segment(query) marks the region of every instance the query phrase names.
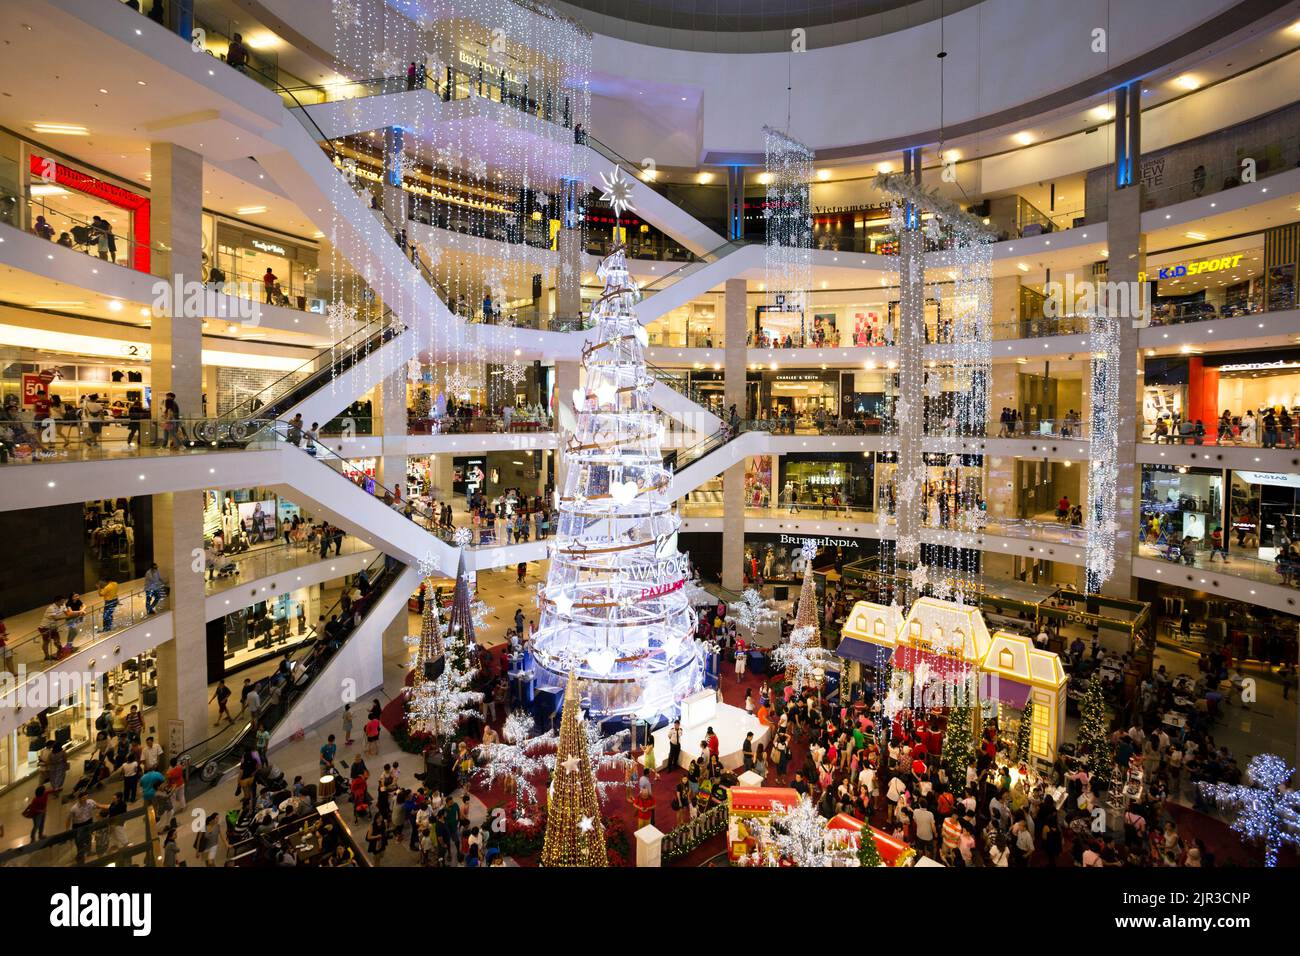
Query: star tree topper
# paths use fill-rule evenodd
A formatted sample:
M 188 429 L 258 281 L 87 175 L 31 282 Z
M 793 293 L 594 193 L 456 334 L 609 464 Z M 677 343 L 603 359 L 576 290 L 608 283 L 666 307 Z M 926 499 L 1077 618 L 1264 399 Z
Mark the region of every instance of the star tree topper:
M 635 212 L 635 208 L 632 202 L 632 182 L 625 177 L 620 166 L 615 165 L 610 174 L 601 173 L 600 176 L 604 189 L 601 196 L 601 200 L 609 204 L 617 217 L 628 211 Z

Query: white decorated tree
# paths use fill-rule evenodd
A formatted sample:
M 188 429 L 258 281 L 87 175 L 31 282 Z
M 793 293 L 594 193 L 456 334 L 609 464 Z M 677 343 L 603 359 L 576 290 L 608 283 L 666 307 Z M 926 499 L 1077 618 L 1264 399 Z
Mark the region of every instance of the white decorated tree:
M 539 688 L 559 690 L 573 671 L 584 684 L 586 709 L 592 716 L 629 715 L 645 717 L 674 710 L 677 701 L 702 686 L 702 657 L 693 639 L 695 622 L 686 594 L 686 561 L 677 549 L 678 518 L 669 496 L 671 477 L 662 460 L 662 424 L 649 395 L 653 385 L 642 354 L 649 338 L 634 315 L 639 293 L 627 270 L 621 243 L 596 269 L 605 289 L 593 308 L 594 332 L 583 352 L 585 386 L 574 391 L 575 428 L 561 442 L 565 478 L 558 502 L 559 518 L 546 585 L 539 591 L 540 625 L 533 644 Z M 606 180 L 605 198 L 618 214 L 629 208 L 630 184 L 617 168 Z
M 462 722 L 478 715 L 483 694 L 473 689 L 478 672 L 472 663 L 475 635 L 465 557 L 462 549 L 457 575 L 457 580 L 448 622 L 444 624 L 438 617 L 430 586 L 419 638 L 407 638 L 413 649 L 413 676 L 406 700 L 406 712 L 410 732 L 427 732 L 444 744 Z
M 1285 842 L 1300 847 L 1300 794 L 1288 787 L 1295 770 L 1277 755 L 1261 754 L 1251 758 L 1247 768 L 1248 785 L 1200 783 L 1201 791 L 1222 806 L 1238 811 L 1231 827 L 1246 839 L 1263 845 L 1266 867 L 1277 867 L 1280 850 Z
M 516 816 L 523 817 L 527 809 L 539 803 L 539 789 L 538 777 L 553 763 L 553 758 L 548 758 L 547 749 L 555 744 L 555 735 L 551 733 L 532 736 L 533 721 L 525 712 L 513 711 L 504 720 L 499 742 L 480 744 L 476 749 L 476 756 L 482 761 L 475 771 L 476 779 L 487 787 L 503 782 L 508 796 L 514 797 Z

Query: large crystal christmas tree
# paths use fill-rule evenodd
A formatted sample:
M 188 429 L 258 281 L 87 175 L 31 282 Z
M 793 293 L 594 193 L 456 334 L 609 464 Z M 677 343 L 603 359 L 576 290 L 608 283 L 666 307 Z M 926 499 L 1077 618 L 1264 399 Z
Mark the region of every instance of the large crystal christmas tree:
M 575 429 L 563 442 L 564 477 L 558 505 L 559 517 L 547 583 L 539 592 L 540 627 L 533 644 L 539 688 L 560 690 L 574 672 L 589 694 L 584 706 L 591 716 L 634 715 L 645 717 L 673 711 L 678 700 L 702 686 L 702 658 L 694 637 L 695 621 L 685 592 L 686 562 L 677 549 L 678 517 L 667 495 L 672 476 L 662 463 L 660 416 L 649 398 L 652 385 L 642 353 L 648 337 L 633 313 L 639 293 L 627 270 L 621 243 L 597 268 L 605 289 L 593 308 L 594 336 L 584 350 L 585 387 L 574 391 Z M 629 208 L 627 182 L 616 169 L 605 194 L 617 213 Z

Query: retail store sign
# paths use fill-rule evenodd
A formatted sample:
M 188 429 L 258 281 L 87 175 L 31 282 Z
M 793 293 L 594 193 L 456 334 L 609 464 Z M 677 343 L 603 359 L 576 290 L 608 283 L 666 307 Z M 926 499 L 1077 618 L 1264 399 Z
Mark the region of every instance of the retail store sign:
M 819 548 L 833 547 L 855 549 L 860 547 L 859 539 L 788 535 L 782 534 L 779 538 L 779 544 L 801 545 L 806 542 L 810 542 Z
M 251 242 L 252 247 L 264 252 L 282 257 L 286 255 L 286 250 L 284 246 L 254 238 Z
M 1205 273 L 1237 268 L 1244 255 L 1236 254 L 1215 258 L 1196 260 L 1186 263 L 1182 263 L 1160 268 L 1154 276 L 1144 272 L 1139 272 L 1139 282 L 1145 282 L 1153 279 L 1160 280 L 1175 279 Z
M 1300 488 L 1300 475 L 1296 474 L 1238 470 L 1233 473 L 1251 485 L 1267 485 Z

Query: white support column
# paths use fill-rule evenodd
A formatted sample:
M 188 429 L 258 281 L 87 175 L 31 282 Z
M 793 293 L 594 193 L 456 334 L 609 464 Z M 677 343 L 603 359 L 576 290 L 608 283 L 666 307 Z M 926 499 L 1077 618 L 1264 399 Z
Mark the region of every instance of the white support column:
M 898 339 L 901 358 L 898 371 L 898 398 L 896 408 L 903 408 L 907 413 L 899 419 L 898 460 L 895 479 L 897 488 L 900 482 L 913 477 L 912 472 L 922 461 L 921 439 L 924 416 L 923 369 L 917 357 L 921 356 L 925 333 L 924 296 L 924 234 L 917 229 L 904 229 L 900 237 L 900 294 Z M 896 560 L 909 564 L 920 561 L 921 507 L 906 507 L 900 494 L 896 510 L 897 532 Z
M 207 737 L 207 668 L 204 569 L 201 559 L 195 571 L 195 552 L 202 553 L 203 492 L 197 491 L 155 495 L 152 502 L 154 558 L 171 589 L 169 601 L 173 616 L 173 639 L 158 648 L 158 682 L 157 739 L 166 748 L 174 721 L 179 721 L 180 737 L 188 747 Z M 153 272 L 162 278 L 201 281 L 203 165 L 200 155 L 167 142 L 153 142 L 151 149 L 151 237 L 156 249 L 152 257 Z M 166 394 L 174 392 L 183 418 L 202 417 L 203 381 L 201 362 L 201 319 L 155 313 L 150 331 L 152 402 L 151 417 L 159 419 Z
M 404 365 L 381 381 L 375 391 L 374 419 L 372 429 L 375 436 L 382 436 L 383 454 L 377 460 L 377 481 L 390 489 L 406 480 L 407 439 L 408 421 L 407 410 L 407 371 Z
M 555 488 L 559 489 L 563 488 L 565 466 L 562 452 L 564 436 L 572 431 L 576 423 L 572 393 L 579 387 L 581 380 L 581 365 L 576 361 L 556 361 L 555 366 L 555 375 L 557 396 L 556 427 L 560 447 L 557 451 Z
M 724 370 L 724 419 L 734 404 L 741 419 L 747 416 L 746 397 L 746 282 L 743 278 L 726 280 L 724 290 Z M 744 484 L 746 463 L 743 459 L 723 473 L 722 585 L 736 592 L 744 587 L 743 570 L 745 539 Z

